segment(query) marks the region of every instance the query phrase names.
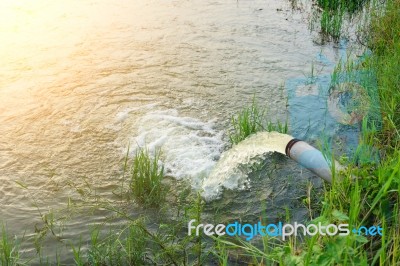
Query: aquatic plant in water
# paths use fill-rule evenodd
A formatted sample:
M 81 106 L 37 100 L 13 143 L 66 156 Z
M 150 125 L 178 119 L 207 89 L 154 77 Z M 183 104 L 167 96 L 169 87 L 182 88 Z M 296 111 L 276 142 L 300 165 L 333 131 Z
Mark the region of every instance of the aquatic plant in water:
M 165 199 L 167 188 L 162 183 L 164 176 L 164 167 L 160 161 L 160 157 L 161 151 L 155 149 L 153 157 L 147 148 L 138 148 L 137 150 L 131 166 L 131 190 L 134 198 L 138 203 L 150 206 L 159 206 Z

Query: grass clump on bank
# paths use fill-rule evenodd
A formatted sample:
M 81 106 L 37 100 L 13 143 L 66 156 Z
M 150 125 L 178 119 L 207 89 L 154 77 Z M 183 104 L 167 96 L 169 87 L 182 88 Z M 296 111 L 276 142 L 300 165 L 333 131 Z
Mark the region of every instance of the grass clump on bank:
M 160 160 L 161 150 L 155 150 L 153 157 L 147 148 L 138 148 L 132 162 L 131 171 L 131 189 L 134 199 L 139 203 L 148 206 L 157 207 L 164 202 L 167 191 L 167 187 L 161 183 L 164 178 L 164 168 Z
M 382 130 L 379 137 L 382 149 L 390 153 L 400 149 L 400 58 L 400 0 L 394 0 L 387 3 L 386 12 L 382 15 L 376 14 L 372 21 L 371 28 L 371 33 L 369 45 L 374 53 L 370 61 L 370 65 L 375 70 L 377 77 L 379 89 L 379 94 L 381 101 L 381 109 L 384 122 Z
M 236 116 L 232 116 L 231 123 L 232 130 L 229 135 L 229 138 L 232 145 L 236 145 L 237 144 L 249 136 L 255 133 L 262 131 L 269 131 L 267 132 L 276 131 L 282 133 L 288 133 L 288 125 L 286 121 L 283 125 L 281 122 L 275 123 L 267 120 L 266 115 L 265 109 L 260 108 L 253 98 L 252 106 L 243 108 Z
M 368 0 L 317 0 L 316 2 L 318 6 L 327 10 L 336 10 L 340 9 L 348 11 L 348 12 L 353 13 L 362 8 L 366 2 L 370 1 Z
M 129 224 L 116 234 L 114 232 L 110 232 L 107 236 L 102 238 L 101 233 L 99 228 L 95 228 L 91 233 L 91 241 L 86 256 L 84 257 L 77 253 L 75 253 L 75 260 L 77 264 L 98 265 L 145 265 L 146 257 L 145 259 L 146 250 L 145 235 L 142 229 L 142 225 L 140 220 L 137 221 L 128 223 Z
M 338 40 L 340 37 L 342 28 L 344 11 L 341 9 L 333 10 L 329 10 L 325 8 L 322 11 L 320 21 L 320 26 L 322 35 L 326 38 L 330 37 L 334 40 Z
M 311 28 L 314 28 L 314 24 L 319 21 L 320 32 L 324 40 L 329 40 L 338 41 L 342 36 L 342 27 L 347 17 L 349 20 L 353 15 L 359 13 L 365 7 L 369 0 L 315 0 L 313 7 L 313 18 L 311 22 Z
M 368 187 L 369 197 L 374 197 L 372 202 L 367 202 L 370 206 L 367 217 L 363 217 L 363 222 L 373 221 L 383 224 L 386 230 L 385 236 L 378 240 L 372 241 L 369 250 L 369 255 L 373 255 L 374 250 L 376 253 L 373 261 L 382 265 L 398 265 L 400 261 L 400 218 L 399 214 L 400 202 L 400 123 L 400 0 L 391 0 L 386 2 L 386 7 L 383 13 L 377 12 L 372 19 L 370 39 L 369 45 L 373 52 L 369 64 L 371 68 L 375 70 L 377 78 L 383 124 L 382 130 L 376 134 L 375 144 L 381 151 L 383 158 L 381 165 L 377 168 L 375 176 L 363 184 Z
M 134 218 L 129 214 L 118 207 L 107 204 L 102 206 L 115 214 L 113 219 L 123 219 L 127 221 L 119 228 L 115 228 L 106 231 L 104 225 L 98 225 L 91 233 L 91 239 L 84 249 L 82 245 L 76 246 L 72 246 L 75 264 L 80 265 L 181 265 L 202 265 L 211 255 L 208 249 L 213 245 L 209 242 L 205 243 L 202 235 L 197 236 L 193 234 L 189 235 L 182 233 L 182 229 L 186 226 L 188 221 L 196 218 L 199 222 L 203 206 L 203 201 L 199 196 L 189 195 L 187 189 L 178 195 L 180 204 L 172 206 L 174 217 L 167 217 L 163 211 L 156 210 L 159 217 L 150 223 L 145 217 Z
M 0 265 L 8 266 L 19 265 L 20 259 L 19 245 L 17 244 L 15 240 L 10 239 L 10 238 L 7 233 L 4 226 L 3 225 L 1 233 L 0 246 Z

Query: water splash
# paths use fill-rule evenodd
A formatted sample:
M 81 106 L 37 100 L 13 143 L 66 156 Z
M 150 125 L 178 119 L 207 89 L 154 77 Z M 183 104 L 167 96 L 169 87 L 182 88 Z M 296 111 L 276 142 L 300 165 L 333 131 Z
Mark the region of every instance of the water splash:
M 200 120 L 190 117 L 181 116 L 177 110 L 173 109 L 152 111 L 148 113 L 138 121 L 139 126 L 137 135 L 132 142 L 141 147 L 145 146 L 152 151 L 158 148 L 162 148 L 162 155 L 165 165 L 167 174 L 177 179 L 185 179 L 189 181 L 194 189 L 201 189 L 202 179 L 210 174 L 223 147 L 222 132 L 215 130 L 213 121 L 204 122 Z M 132 155 L 134 154 L 134 150 L 132 150 Z
M 253 135 L 236 145 L 222 154 L 220 159 L 208 177 L 204 181 L 202 187 L 203 190 L 202 195 L 207 200 L 212 200 L 218 198 L 224 188 L 229 189 L 243 189 L 247 187 L 249 182 L 248 175 L 251 171 L 253 165 L 261 160 L 264 160 L 267 155 L 274 152 L 285 154 L 285 149 L 288 142 L 294 138 L 289 135 L 273 132 L 260 132 Z

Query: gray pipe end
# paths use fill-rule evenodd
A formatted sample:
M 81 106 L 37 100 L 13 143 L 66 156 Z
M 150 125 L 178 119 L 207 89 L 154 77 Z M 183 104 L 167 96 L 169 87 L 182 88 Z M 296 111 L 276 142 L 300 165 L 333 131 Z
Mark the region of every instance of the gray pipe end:
M 290 157 L 290 151 L 294 144 L 300 141 L 302 140 L 300 140 L 295 138 L 291 140 L 287 143 L 285 150 L 285 154 Z

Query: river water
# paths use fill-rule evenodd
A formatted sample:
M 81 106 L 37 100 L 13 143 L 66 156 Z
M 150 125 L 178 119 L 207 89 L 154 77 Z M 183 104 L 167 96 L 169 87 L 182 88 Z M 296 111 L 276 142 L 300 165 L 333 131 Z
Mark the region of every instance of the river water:
M 32 233 L 40 219 L 35 201 L 45 210 L 65 206 L 69 198 L 77 194 L 72 184 L 87 182 L 100 193 L 109 193 L 119 186 L 124 156 L 129 145 L 162 146 L 167 173 L 177 179 L 188 179 L 194 188 L 200 188 L 204 179 L 210 172 L 227 144 L 226 131 L 231 116 L 243 107 L 249 105 L 255 95 L 258 102 L 267 107 L 272 121 L 286 119 L 287 93 L 284 88 L 286 79 L 307 76 L 313 64 L 317 70 L 328 73 L 331 69 L 322 63 L 314 63 L 316 56 L 322 54 L 334 62 L 339 58 L 339 52 L 330 44 L 320 46 L 309 31 L 305 15 L 291 10 L 289 2 L 276 0 L 236 1 L 213 0 L 209 1 L 151 1 L 127 0 L 113 1 L 73 0 L 69 1 L 39 0 L 3 0 L 0 6 L 0 218 L 13 233 L 23 232 Z M 69 238 L 76 238 L 89 222 L 102 217 L 91 216 L 75 223 Z M 24 190 L 17 182 L 29 188 Z

